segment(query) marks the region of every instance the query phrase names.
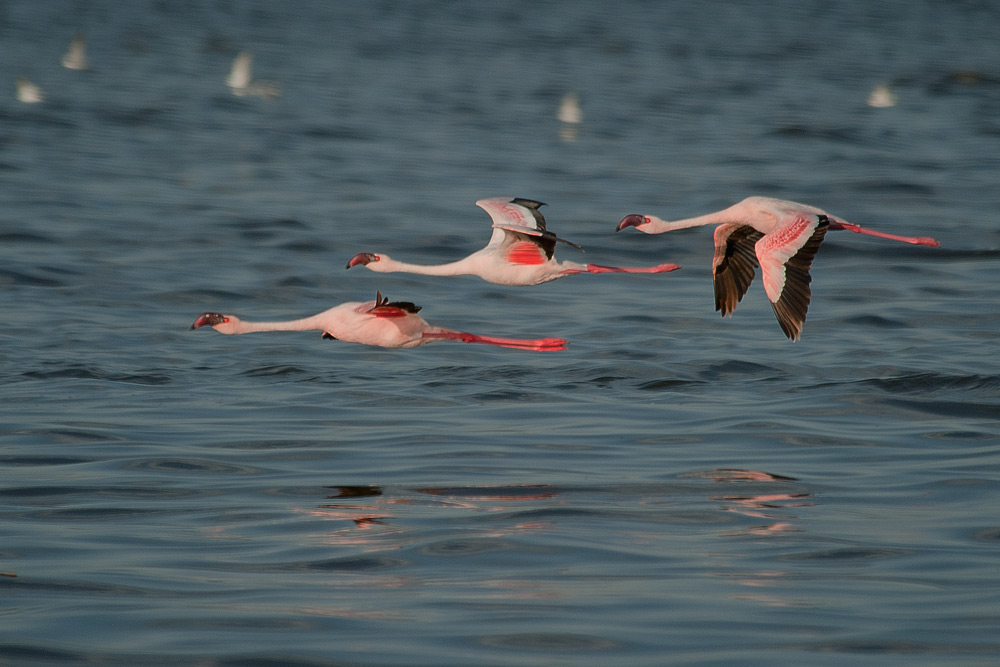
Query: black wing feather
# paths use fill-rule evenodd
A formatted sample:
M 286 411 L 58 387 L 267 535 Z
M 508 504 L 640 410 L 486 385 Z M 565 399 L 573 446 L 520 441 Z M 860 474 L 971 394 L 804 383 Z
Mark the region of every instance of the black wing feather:
M 714 280 L 716 309 L 724 316 L 731 314 L 746 293 L 755 276 L 755 270 L 759 265 L 754 246 L 764 234 L 749 226 L 738 226 L 728 235 L 724 248 L 717 248 L 714 266 Z
M 809 272 L 814 258 L 829 228 L 829 220 L 826 215 L 818 216 L 819 224 L 807 242 L 785 263 L 785 283 L 780 297 L 772 306 L 776 317 L 785 335 L 793 341 L 799 339 L 811 298 L 811 276 Z

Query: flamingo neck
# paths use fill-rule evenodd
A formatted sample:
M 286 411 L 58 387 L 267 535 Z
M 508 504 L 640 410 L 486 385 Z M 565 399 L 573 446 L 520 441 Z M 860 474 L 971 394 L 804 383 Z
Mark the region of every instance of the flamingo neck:
M 732 216 L 724 217 L 720 215 L 722 211 L 690 218 L 672 221 L 667 221 L 655 216 L 646 216 L 650 222 L 636 227 L 641 231 L 648 234 L 658 234 L 670 231 L 700 226 L 721 224 L 725 222 L 733 222 Z
M 436 265 L 426 265 L 403 262 L 383 256 L 377 264 L 369 264 L 369 268 L 375 267 L 375 271 L 388 273 L 393 272 L 400 272 L 436 276 L 446 276 L 475 274 L 476 272 L 470 262 L 471 256 L 454 262 Z
M 310 317 L 288 321 L 269 321 L 259 322 L 245 321 L 241 320 L 231 327 L 233 334 L 241 334 L 259 332 L 288 331 L 300 331 L 319 330 L 325 328 L 318 323 L 315 316 Z

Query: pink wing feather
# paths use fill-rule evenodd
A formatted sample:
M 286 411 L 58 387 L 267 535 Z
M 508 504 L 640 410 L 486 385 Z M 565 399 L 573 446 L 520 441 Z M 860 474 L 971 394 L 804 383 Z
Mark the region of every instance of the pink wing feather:
M 548 259 L 540 246 L 535 243 L 523 241 L 510 245 L 506 253 L 505 259 L 512 264 L 519 265 L 537 265 L 544 264 Z
M 756 242 L 755 248 L 761 269 L 763 283 L 781 328 L 791 340 L 799 338 L 811 298 L 811 277 L 809 273 L 813 259 L 829 227 L 829 218 L 825 215 L 796 216 Z
M 409 313 L 403 309 L 393 306 L 384 306 L 377 306 L 367 311 L 367 313 L 380 318 L 399 318 L 406 317 Z
M 819 223 L 816 216 L 799 216 L 762 237 L 755 245 L 756 252 L 761 268 L 763 284 L 769 298 L 773 302 L 778 302 L 786 283 L 786 264 L 807 242 Z

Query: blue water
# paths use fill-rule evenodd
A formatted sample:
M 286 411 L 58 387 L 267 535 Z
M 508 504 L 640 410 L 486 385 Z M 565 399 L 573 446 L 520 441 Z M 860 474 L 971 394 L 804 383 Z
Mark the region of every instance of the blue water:
M 1000 174 L 1000 8 L 992 3 L 350 2 L 255 3 L 18 1 L 0 5 L 0 272 L 0 663 L 135 665 L 993 665 L 1000 653 L 1000 321 L 997 181 Z M 813 300 L 801 341 L 785 340 L 757 281 L 731 319 L 713 313 L 710 229 L 656 236 L 612 230 L 627 212 L 680 218 L 722 208 L 753 193 L 799 200 L 886 232 L 938 237 L 942 248 L 913 247 L 841 232 L 828 235 L 813 267 Z M 563 259 L 632 265 L 677 261 L 685 269 L 665 275 L 583 275 L 531 288 L 342 268 L 356 251 L 382 251 L 416 263 L 450 262 L 486 244 L 490 219 L 473 202 L 501 194 L 543 200 L 550 229 L 587 249 L 558 248 Z M 544 354 L 447 342 L 401 352 L 323 340 L 314 332 L 229 337 L 187 327 L 206 309 L 261 319 L 291 319 L 376 294 L 417 302 L 431 323 L 492 335 L 567 337 L 568 351 Z M 233 96 L 224 83 L 236 52 L 253 51 L 256 78 L 280 85 L 280 97 Z M 78 29 L 87 36 L 90 71 L 64 70 L 58 60 Z M 563 128 L 555 115 L 565 93 L 579 93 L 585 119 Z M 39 105 L 15 100 L 14 77 L 27 76 L 46 93 Z M 896 105 L 870 108 L 866 96 L 879 83 L 892 83 Z

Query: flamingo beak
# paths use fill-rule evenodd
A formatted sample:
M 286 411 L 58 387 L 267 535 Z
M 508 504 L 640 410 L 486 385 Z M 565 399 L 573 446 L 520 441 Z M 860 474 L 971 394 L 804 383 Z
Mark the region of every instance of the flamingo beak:
M 628 227 L 638 227 L 648 222 L 648 220 L 645 216 L 638 214 L 632 214 L 624 217 L 617 226 L 616 231 L 620 231 Z
M 345 268 L 349 269 L 357 265 L 366 265 L 372 262 L 379 261 L 379 257 L 375 254 L 371 253 L 358 253 L 348 262 Z
M 205 326 L 214 326 L 226 322 L 227 319 L 224 315 L 216 313 L 204 313 L 197 318 L 191 326 L 190 331 Z

